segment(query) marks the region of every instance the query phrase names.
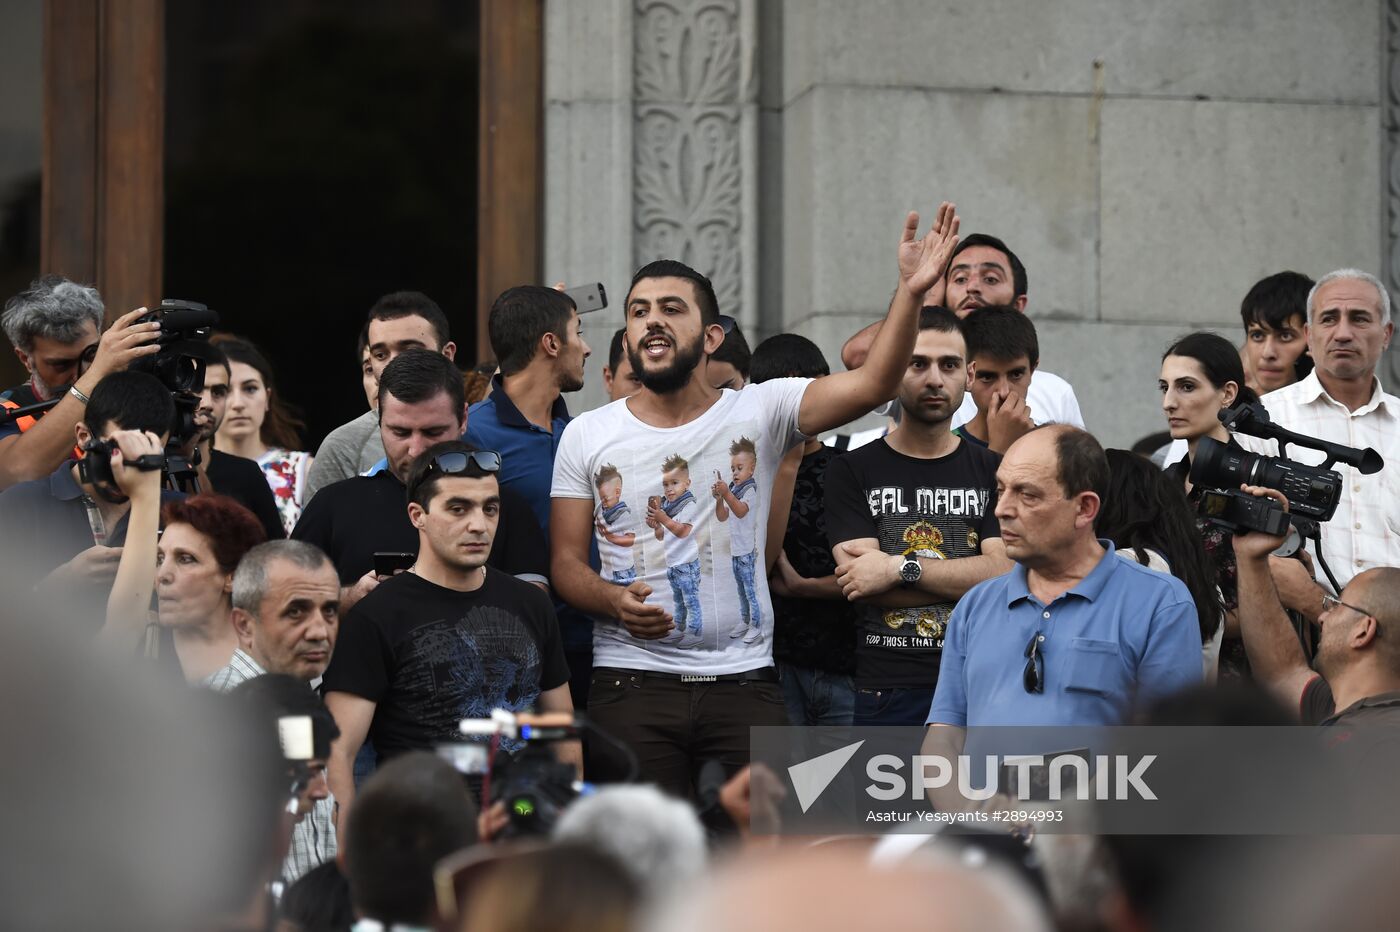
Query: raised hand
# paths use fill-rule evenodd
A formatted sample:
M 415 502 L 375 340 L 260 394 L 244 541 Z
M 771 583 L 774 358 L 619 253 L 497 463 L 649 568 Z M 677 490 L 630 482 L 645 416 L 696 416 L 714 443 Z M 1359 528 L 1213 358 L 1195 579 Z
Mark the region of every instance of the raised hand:
M 988 405 L 987 420 L 988 445 L 991 450 L 998 453 L 1005 453 L 1014 442 L 1034 428 L 1030 410 L 1018 393 L 1011 391 L 994 393 Z
M 1266 560 L 1270 554 L 1285 542 L 1286 537 L 1269 535 L 1256 531 L 1236 532 L 1232 538 L 1233 549 L 1238 560 Z M 1272 498 L 1288 511 L 1288 500 L 1282 493 L 1273 489 L 1259 486 L 1241 485 L 1241 491 L 1259 498 Z
M 923 238 L 916 237 L 920 216 L 913 210 L 907 215 L 898 254 L 901 283 L 910 293 L 921 297 L 941 280 L 953 251 L 957 247 L 960 219 L 952 202 L 943 202 L 938 209 L 932 227 Z

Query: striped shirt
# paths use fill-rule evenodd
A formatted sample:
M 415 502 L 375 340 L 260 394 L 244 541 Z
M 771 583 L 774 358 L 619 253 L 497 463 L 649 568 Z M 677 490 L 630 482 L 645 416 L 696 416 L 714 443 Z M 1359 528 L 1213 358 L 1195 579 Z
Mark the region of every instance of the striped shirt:
M 1304 379 L 1262 397 L 1272 421 L 1294 432 L 1358 448 L 1372 447 L 1385 459 L 1385 468 L 1369 477 L 1342 463 L 1333 467 L 1345 480 L 1335 516 L 1322 527 L 1322 554 L 1340 585 L 1345 586 L 1352 577 L 1371 567 L 1400 566 L 1400 399 L 1383 391 L 1377 379 L 1369 402 L 1352 412 L 1325 391 L 1315 370 Z M 1236 434 L 1234 439 L 1248 451 L 1278 455 L 1278 442 Z M 1287 446 L 1289 458 L 1312 466 L 1323 463 L 1324 454 L 1295 444 Z
M 284 890 L 312 869 L 335 858 L 337 849 L 333 818 L 335 801 L 332 795 L 325 799 L 315 801 L 312 809 L 294 828 L 288 853 L 282 869 L 282 881 Z M 209 676 L 204 682 L 205 687 L 217 692 L 229 692 L 245 681 L 261 676 L 267 672 L 248 654 L 240 648 L 235 651 L 227 665 Z

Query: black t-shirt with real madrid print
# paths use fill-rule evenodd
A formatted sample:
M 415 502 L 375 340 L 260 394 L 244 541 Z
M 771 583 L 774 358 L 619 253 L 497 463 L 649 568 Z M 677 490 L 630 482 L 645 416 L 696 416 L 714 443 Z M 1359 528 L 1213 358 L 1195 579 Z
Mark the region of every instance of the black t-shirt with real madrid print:
M 982 540 L 1001 536 L 995 509 L 995 473 L 1002 457 L 985 448 L 964 441 L 946 456 L 927 460 L 900 454 L 882 438 L 834 460 L 827 470 L 826 501 L 828 532 L 832 546 L 851 540 L 875 538 L 885 553 L 952 560 L 980 554 Z M 887 609 L 867 604 L 860 606 L 855 685 L 862 688 L 910 687 L 933 688 L 936 684 L 946 624 L 957 602 L 945 601 L 912 608 Z

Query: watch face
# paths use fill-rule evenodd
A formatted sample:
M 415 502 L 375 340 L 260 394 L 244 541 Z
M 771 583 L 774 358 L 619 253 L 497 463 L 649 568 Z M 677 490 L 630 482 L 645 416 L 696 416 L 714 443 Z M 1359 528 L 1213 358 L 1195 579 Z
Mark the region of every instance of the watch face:
M 910 583 L 918 581 L 921 575 L 921 566 L 916 559 L 908 559 L 900 566 L 900 574 L 903 580 Z

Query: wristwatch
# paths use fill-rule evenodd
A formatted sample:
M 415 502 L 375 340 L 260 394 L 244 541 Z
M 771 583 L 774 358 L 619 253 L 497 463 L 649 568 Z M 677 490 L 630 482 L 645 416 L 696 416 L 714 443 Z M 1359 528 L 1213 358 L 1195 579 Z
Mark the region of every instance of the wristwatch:
M 900 566 L 899 572 L 903 585 L 910 586 L 918 582 L 921 577 L 921 565 L 918 559 L 914 556 L 910 555 L 906 555 Z

